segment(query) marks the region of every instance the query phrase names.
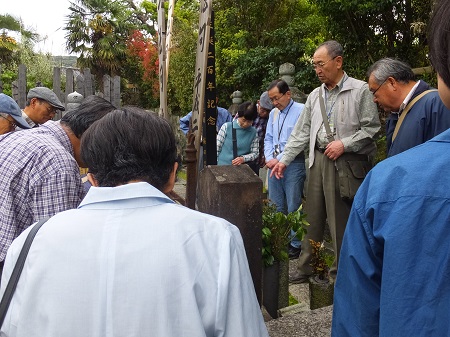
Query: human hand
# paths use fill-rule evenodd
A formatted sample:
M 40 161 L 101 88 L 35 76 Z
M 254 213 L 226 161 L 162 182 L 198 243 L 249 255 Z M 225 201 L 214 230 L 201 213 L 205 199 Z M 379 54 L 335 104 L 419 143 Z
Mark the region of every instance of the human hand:
M 333 141 L 328 144 L 324 153 L 330 160 L 337 160 L 344 152 L 344 146 L 341 140 L 336 140 L 334 141 Z
M 245 161 L 243 157 L 241 156 L 239 156 L 232 160 L 232 165 L 238 166 L 239 165 L 243 164 Z
M 274 174 L 277 179 L 280 179 L 284 177 L 283 172 L 285 171 L 286 167 L 286 165 L 280 162 L 278 162 L 273 168 L 271 172 L 270 177 L 274 176 Z
M 275 158 L 274 158 L 270 159 L 270 160 L 266 162 L 267 167 L 270 169 L 272 169 L 278 162 L 279 161 Z

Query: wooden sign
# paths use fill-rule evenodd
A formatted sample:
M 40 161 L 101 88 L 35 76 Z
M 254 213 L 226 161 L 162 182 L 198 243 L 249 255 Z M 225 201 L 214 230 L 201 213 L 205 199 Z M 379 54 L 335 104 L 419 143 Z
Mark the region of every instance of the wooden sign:
M 167 87 L 166 64 L 166 40 L 165 21 L 164 0 L 158 0 L 158 34 L 159 68 L 160 96 L 160 107 L 159 116 L 166 118 L 168 118 L 167 105 Z
M 208 43 L 208 53 L 206 73 L 206 83 L 205 102 L 206 100 L 203 137 L 204 165 L 217 165 L 217 147 L 216 143 L 218 110 L 217 107 L 216 78 L 215 67 L 215 44 L 214 21 L 214 10 L 211 14 L 210 37 Z
M 193 92 L 193 103 L 191 123 L 191 131 L 195 136 L 195 142 L 194 144 L 197 151 L 197 159 L 198 161 L 200 150 L 203 118 L 205 102 L 205 90 L 206 74 L 208 51 L 208 45 L 210 34 L 210 21 L 212 6 L 212 0 L 200 0 L 200 12 L 199 27 L 197 47 L 196 63 Z
M 166 50 L 166 58 L 165 63 L 166 61 L 165 76 L 166 83 L 167 85 L 168 78 L 169 66 L 170 56 L 171 42 L 173 23 L 173 16 L 174 4 L 175 0 L 169 0 L 168 17 L 167 21 L 166 34 L 166 42 L 165 46 Z

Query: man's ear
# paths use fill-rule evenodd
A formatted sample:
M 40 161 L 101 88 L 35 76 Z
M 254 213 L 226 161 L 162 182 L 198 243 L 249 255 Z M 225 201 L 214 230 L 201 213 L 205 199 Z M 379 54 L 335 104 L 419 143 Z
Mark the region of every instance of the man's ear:
M 342 69 L 343 65 L 343 57 L 341 56 L 337 56 L 335 59 L 336 65 L 337 63 L 337 68 L 340 69 Z
M 171 173 L 168 181 L 164 187 L 162 192 L 167 194 L 168 193 L 172 191 L 175 184 L 177 171 L 178 166 L 178 162 L 175 162 Z
M 89 182 L 90 182 L 92 186 L 97 187 L 99 186 L 98 182 L 95 178 L 95 176 L 91 173 L 87 173 L 87 178 Z

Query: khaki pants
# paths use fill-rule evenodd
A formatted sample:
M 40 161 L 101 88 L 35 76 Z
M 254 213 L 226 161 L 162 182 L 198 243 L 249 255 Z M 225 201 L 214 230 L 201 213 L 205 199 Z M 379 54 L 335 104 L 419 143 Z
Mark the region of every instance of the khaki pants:
M 338 173 L 335 166 L 335 163 L 322 153 L 315 149 L 315 158 L 313 166 L 310 168 L 308 186 L 308 193 L 306 198 L 305 209 L 310 226 L 307 229 L 307 233 L 304 238 L 302 244 L 302 250 L 299 262 L 299 273 L 302 275 L 312 275 L 312 269 L 310 265 L 312 256 L 312 252 L 309 239 L 319 242 L 323 241 L 325 227 L 327 222 L 329 226 L 335 254 L 335 260 L 333 265 L 330 269 L 330 277 L 336 279 L 337 268 L 340 250 L 345 229 L 351 207 L 351 202 L 343 200 L 340 196 L 338 184 Z

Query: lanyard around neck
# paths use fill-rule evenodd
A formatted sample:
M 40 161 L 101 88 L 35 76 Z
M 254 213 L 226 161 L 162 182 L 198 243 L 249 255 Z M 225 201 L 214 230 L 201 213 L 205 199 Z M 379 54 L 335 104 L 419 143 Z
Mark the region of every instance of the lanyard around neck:
M 286 113 L 285 118 L 284 118 L 280 129 L 279 123 L 281 115 L 281 112 L 279 117 L 278 120 L 278 143 L 280 143 L 280 137 L 282 129 L 284 125 L 284 123 L 286 119 L 290 109 L 292 106 L 294 102 L 292 101 L 289 106 Z
M 330 121 L 331 114 L 334 106 L 337 100 L 337 97 L 341 91 L 343 87 L 344 82 L 347 80 L 348 76 L 347 77 L 344 73 L 344 76 L 339 86 L 339 90 L 337 94 L 336 95 L 336 99 L 335 99 L 327 113 L 327 120 Z M 324 90 L 325 98 L 325 103 L 327 106 L 328 99 L 327 101 L 328 90 Z

